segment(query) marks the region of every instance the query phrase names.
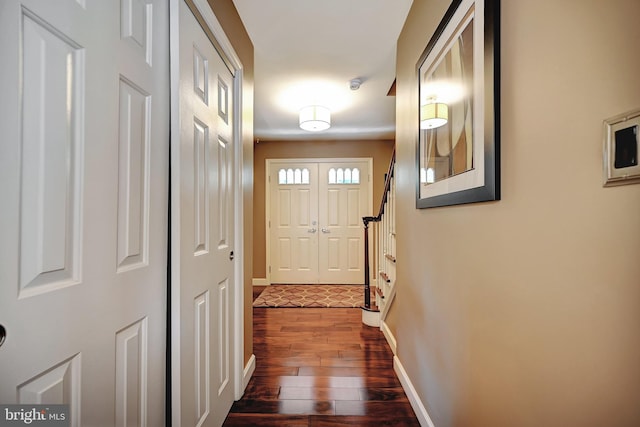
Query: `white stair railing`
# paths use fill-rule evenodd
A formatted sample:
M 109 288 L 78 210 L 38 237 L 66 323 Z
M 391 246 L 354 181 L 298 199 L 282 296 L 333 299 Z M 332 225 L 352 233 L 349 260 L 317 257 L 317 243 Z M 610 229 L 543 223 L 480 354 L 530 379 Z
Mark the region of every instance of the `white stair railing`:
M 386 178 L 384 191 L 378 215 L 374 217 L 364 217 L 365 233 L 365 300 L 364 309 L 371 312 L 379 312 L 378 318 L 375 323 L 385 319 L 395 294 L 396 270 L 396 237 L 395 226 L 396 204 L 394 169 L 395 163 L 395 153 L 394 151 Z M 370 278 L 369 259 L 370 255 L 374 263 L 375 278 Z M 372 224 L 373 245 L 369 244 L 369 223 Z M 371 294 L 375 295 L 375 304 L 371 304 Z M 368 253 L 372 250 L 372 256 Z
M 377 255 L 377 266 L 378 270 L 376 288 L 375 292 L 376 298 L 376 305 L 379 307 L 381 320 L 384 320 L 389 309 L 392 300 L 395 295 L 396 269 L 396 244 L 395 221 L 396 204 L 395 191 L 395 179 L 391 175 L 389 188 L 387 189 L 386 202 L 381 217 L 380 221 L 375 223 L 374 232 L 378 236 L 376 249 Z

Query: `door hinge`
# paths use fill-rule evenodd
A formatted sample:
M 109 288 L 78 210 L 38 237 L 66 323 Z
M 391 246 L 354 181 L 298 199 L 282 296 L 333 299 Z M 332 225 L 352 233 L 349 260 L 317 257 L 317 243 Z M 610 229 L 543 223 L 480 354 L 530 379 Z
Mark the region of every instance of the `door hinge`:
M 269 266 L 269 273 L 271 273 L 271 266 Z

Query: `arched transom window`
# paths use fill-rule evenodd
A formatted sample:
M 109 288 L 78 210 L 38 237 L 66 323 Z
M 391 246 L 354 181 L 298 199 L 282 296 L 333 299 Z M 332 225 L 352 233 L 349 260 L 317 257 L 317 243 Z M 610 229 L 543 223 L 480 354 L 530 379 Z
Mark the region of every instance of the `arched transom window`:
M 328 180 L 329 184 L 360 184 L 360 172 L 358 168 L 352 168 L 354 169 L 346 168 L 330 168 L 329 173 Z
M 287 185 L 292 184 L 309 184 L 309 170 L 306 168 L 301 169 L 299 168 L 294 169 L 291 168 L 287 169 L 280 169 L 278 173 L 278 183 Z

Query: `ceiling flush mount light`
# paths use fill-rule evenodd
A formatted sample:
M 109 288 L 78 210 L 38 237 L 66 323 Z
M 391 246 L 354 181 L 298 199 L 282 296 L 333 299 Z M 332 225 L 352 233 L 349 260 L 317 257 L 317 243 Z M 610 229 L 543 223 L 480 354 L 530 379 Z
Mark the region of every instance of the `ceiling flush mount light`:
M 448 119 L 448 106 L 443 103 L 431 102 L 421 106 L 420 111 L 420 129 L 432 129 L 440 127 L 447 123 Z
M 328 108 L 318 105 L 312 105 L 301 108 L 299 114 L 299 125 L 301 129 L 308 131 L 320 131 L 328 129 L 330 126 L 330 112 Z

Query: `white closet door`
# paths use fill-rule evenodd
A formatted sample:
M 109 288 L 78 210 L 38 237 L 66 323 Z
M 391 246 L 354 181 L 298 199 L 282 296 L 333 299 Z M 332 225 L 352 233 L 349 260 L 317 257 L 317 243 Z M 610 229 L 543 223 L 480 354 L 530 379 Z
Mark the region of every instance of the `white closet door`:
M 234 148 L 232 95 L 233 77 L 185 2 L 180 1 L 179 35 L 180 39 L 180 130 L 179 163 L 175 165 L 180 188 L 175 196 L 179 201 L 179 263 L 175 266 L 179 271 L 179 281 L 171 284 L 180 292 L 174 316 L 179 316 L 179 330 L 171 336 L 175 345 L 179 346 L 179 379 L 179 413 L 179 424 L 185 426 L 221 426 L 234 400 L 233 379 L 232 334 L 234 269 L 233 265 L 234 221 Z
M 0 403 L 70 404 L 71 425 L 162 425 L 164 417 L 167 233 L 169 81 L 168 70 L 168 10 L 166 1 L 3 0 L 0 9 L 0 58 L 0 128 L 3 132 L 0 156 L 0 323 L 7 336 L 0 350 Z

